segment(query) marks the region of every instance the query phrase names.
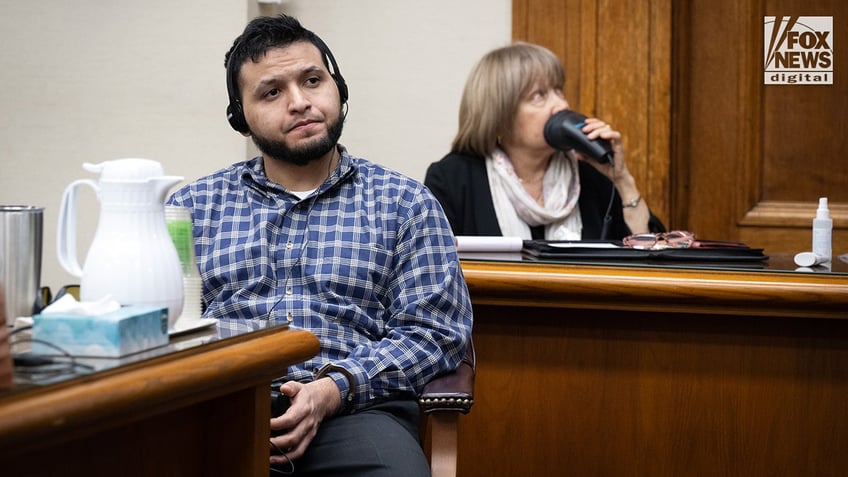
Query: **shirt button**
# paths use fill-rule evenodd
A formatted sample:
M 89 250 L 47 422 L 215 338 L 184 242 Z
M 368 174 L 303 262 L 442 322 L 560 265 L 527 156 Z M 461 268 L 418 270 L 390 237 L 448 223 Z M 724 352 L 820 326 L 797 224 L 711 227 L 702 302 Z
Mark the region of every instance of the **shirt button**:
M 293 322 L 293 314 L 290 312 L 288 312 L 287 315 L 287 320 L 289 323 Z
M 287 295 L 291 295 L 293 292 L 293 291 L 291 287 L 287 287 L 289 288 L 286 288 L 286 293 Z
M 287 242 L 286 245 L 286 249 L 287 249 L 291 250 L 293 247 L 293 243 L 291 242 Z

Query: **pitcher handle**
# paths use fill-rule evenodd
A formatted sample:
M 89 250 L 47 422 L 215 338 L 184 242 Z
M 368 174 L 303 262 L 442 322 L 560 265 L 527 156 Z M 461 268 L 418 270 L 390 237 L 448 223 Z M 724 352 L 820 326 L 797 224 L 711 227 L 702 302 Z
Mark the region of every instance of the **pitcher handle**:
M 59 217 L 57 235 L 57 255 L 61 266 L 69 273 L 79 278 L 84 274 L 77 258 L 76 243 L 77 234 L 76 225 L 76 190 L 79 185 L 86 184 L 92 187 L 96 193 L 99 192 L 97 184 L 93 180 L 87 179 L 81 179 L 73 182 L 66 188 L 63 194 L 59 212 Z

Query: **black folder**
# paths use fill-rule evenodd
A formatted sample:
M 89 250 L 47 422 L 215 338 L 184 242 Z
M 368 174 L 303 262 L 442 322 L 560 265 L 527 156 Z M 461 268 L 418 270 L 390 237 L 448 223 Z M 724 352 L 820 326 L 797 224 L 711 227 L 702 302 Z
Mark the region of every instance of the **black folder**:
M 564 241 L 526 240 L 523 245 L 523 253 L 530 258 L 548 260 L 650 260 L 693 261 L 704 262 L 745 262 L 768 260 L 768 256 L 763 253 L 763 249 L 751 248 L 737 242 L 709 241 L 699 241 L 699 246 L 692 248 L 669 248 L 657 250 L 648 250 L 624 247 L 620 241 Z

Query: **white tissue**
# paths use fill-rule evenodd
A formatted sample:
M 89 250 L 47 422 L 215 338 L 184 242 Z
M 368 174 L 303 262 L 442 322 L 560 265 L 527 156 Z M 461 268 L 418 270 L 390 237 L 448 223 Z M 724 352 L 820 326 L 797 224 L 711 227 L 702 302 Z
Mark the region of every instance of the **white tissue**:
M 120 303 L 113 299 L 111 295 L 107 295 L 97 301 L 91 302 L 83 302 L 77 301 L 71 294 L 65 294 L 45 308 L 41 311 L 41 315 L 54 315 L 58 314 L 67 315 L 92 316 L 97 316 L 116 311 L 121 308 Z

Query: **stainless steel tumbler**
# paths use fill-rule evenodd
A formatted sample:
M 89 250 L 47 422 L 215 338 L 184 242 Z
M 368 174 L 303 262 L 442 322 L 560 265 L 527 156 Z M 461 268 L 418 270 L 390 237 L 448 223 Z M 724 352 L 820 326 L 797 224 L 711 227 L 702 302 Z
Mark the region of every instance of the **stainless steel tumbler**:
M 12 326 L 16 318 L 22 316 L 32 316 L 39 302 L 42 256 L 43 208 L 34 206 L 0 205 L 0 284 L 4 294 L 6 325 Z

